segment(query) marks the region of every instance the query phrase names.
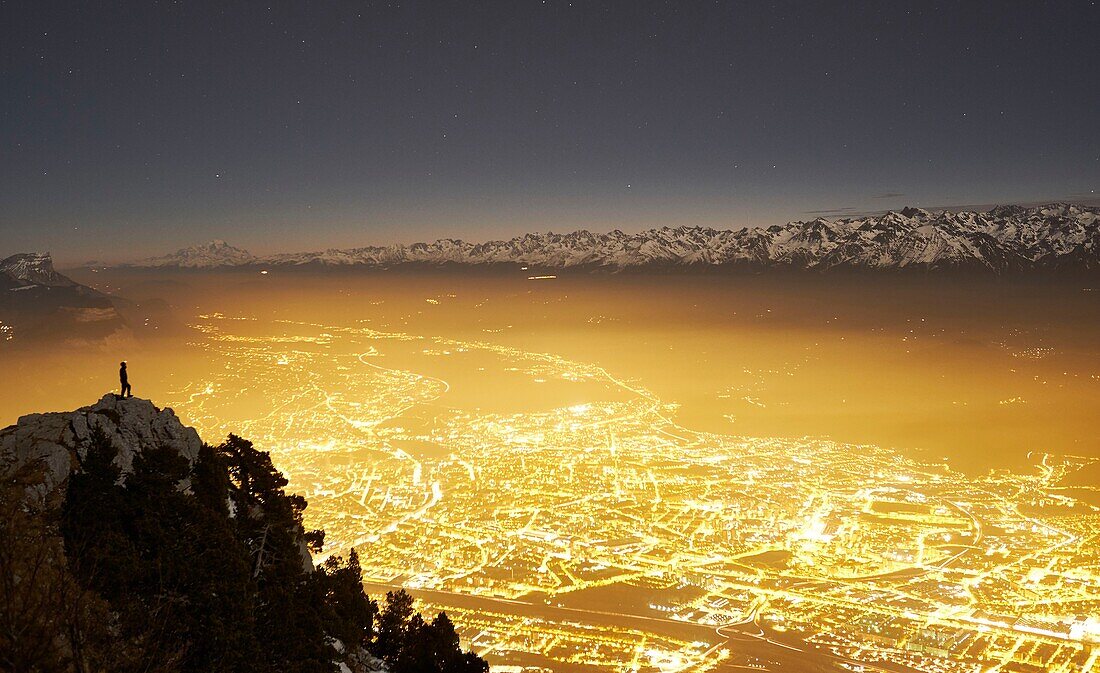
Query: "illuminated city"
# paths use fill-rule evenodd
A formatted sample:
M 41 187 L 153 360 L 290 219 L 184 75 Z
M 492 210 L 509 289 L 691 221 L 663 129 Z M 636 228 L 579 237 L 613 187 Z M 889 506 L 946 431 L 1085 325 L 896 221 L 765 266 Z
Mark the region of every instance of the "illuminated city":
M 1026 2 L 429 0 L 0 2 L 0 673 L 1100 673 L 1100 4 L 1095 0 Z
M 171 404 L 208 439 L 235 432 L 270 450 L 294 489 L 308 497 L 307 526 L 327 529 L 326 555 L 359 550 L 369 591 L 405 586 L 431 608 L 447 610 L 471 645 L 495 666 L 587 671 L 703 671 L 729 666 L 767 668 L 810 650 L 822 661 L 849 670 L 979 671 L 1089 671 L 1100 655 L 1100 510 L 1059 488 L 1063 479 L 1096 459 L 1035 453 L 1031 472 L 992 470 L 980 478 L 963 476 L 942 463 L 922 463 L 876 446 L 703 434 L 676 424 L 676 401 L 659 399 L 641 383 L 591 364 L 495 344 L 491 339 L 468 341 L 368 328 L 238 318 L 207 313 L 196 324 L 210 373 L 173 391 Z M 420 368 L 515 391 L 516 410 L 469 405 L 455 385 Z M 524 390 L 533 387 L 541 399 L 564 401 L 552 409 L 522 409 Z

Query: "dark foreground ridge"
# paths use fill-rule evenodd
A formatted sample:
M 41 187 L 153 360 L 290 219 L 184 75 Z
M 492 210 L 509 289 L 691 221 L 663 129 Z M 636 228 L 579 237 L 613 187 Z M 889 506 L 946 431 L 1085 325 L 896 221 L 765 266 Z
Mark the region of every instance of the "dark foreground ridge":
M 70 412 L 33 414 L 0 431 L 0 670 L 16 672 L 222 672 L 485 672 L 488 664 L 462 649 L 452 623 L 443 612 L 428 621 L 414 611 L 411 597 L 403 591 L 388 593 L 382 607 L 364 593 L 358 556 L 332 557 L 316 568 L 310 554 L 322 551 L 324 531 L 303 529 L 304 498 L 285 492 L 287 482 L 265 453 L 234 434 L 215 447 L 205 443 L 171 411 L 139 398 L 121 399 L 110 393 L 93 405 Z

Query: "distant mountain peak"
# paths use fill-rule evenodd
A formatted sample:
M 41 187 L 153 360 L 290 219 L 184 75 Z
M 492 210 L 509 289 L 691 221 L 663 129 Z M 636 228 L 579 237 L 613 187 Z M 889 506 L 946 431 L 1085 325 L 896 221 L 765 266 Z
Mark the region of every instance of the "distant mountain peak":
M 0 273 L 22 284 L 49 286 L 75 286 L 75 282 L 55 270 L 50 253 L 30 252 L 13 254 L 0 262 Z
M 40 343 L 45 340 L 75 343 L 99 340 L 129 329 L 129 322 L 122 312 L 130 310 L 133 306 L 123 299 L 105 294 L 91 287 L 80 284 L 55 270 L 49 253 L 30 252 L 12 255 L 0 261 L 0 320 L 7 328 L 1 345 L 8 346 L 14 341 L 20 343 Z M 148 321 L 149 313 L 142 316 Z
M 721 230 L 706 227 L 666 226 L 635 233 L 575 231 L 568 233 L 529 233 L 509 239 L 472 243 L 452 238 L 420 243 L 273 255 L 260 258 L 218 240 L 143 262 L 137 266 L 167 267 L 298 266 L 334 267 L 339 266 L 386 267 L 405 265 L 518 265 L 551 268 L 600 268 L 614 271 L 655 267 L 709 268 L 730 267 L 805 269 L 973 269 L 1001 273 L 1074 270 L 1100 271 L 1100 207 L 1069 204 L 1050 204 L 1037 207 L 999 206 L 988 211 L 931 211 L 915 207 L 880 214 L 831 220 L 821 218 L 778 225 Z
M 908 218 L 926 218 L 931 217 L 932 213 L 924 209 L 917 207 L 911 207 L 907 206 L 900 211 L 900 214 Z
M 147 259 L 137 262 L 134 266 L 149 267 L 211 268 L 229 266 L 237 266 L 254 262 L 257 258 L 247 251 L 233 246 L 221 239 L 215 239 L 207 243 L 183 248 L 171 254 Z

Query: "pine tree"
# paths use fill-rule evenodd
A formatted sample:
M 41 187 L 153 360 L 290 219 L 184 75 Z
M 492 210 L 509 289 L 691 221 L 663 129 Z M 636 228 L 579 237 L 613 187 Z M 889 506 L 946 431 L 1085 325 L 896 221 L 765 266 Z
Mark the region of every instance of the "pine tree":
M 344 643 L 347 648 L 367 647 L 373 635 L 374 622 L 378 612 L 377 604 L 366 596 L 362 586 L 362 573 L 358 553 L 352 549 L 346 564 L 342 566 L 340 557 L 331 557 L 327 559 L 319 575 L 324 585 L 326 602 L 330 612 L 327 628 L 327 632 Z
M 142 560 L 126 529 L 126 522 L 132 518 L 124 490 L 118 483 L 121 472 L 115 461 L 118 451 L 100 428 L 93 428 L 85 455 L 78 456 L 80 470 L 69 477 L 61 514 L 61 530 L 67 556 L 75 574 L 85 585 L 97 590 L 109 599 L 125 595 L 129 590 L 131 579 L 140 572 Z
M 429 623 L 415 613 L 412 596 L 402 590 L 388 593 L 383 610 L 363 592 L 360 558 L 353 549 L 345 560 L 334 556 L 316 571 L 309 562 L 307 545 L 319 551 L 324 531 L 305 531 L 301 525 L 306 499 L 285 492 L 287 481 L 273 465 L 268 455 L 234 434 L 218 447 L 203 446 L 193 466 L 170 447 L 149 447 L 134 456 L 132 473 L 123 476 L 116 463 L 117 452 L 107 436 L 94 431 L 88 449 L 80 456 L 80 470 L 69 477 L 60 519 L 60 535 L 79 590 L 103 597 L 99 630 L 84 628 L 71 646 L 93 670 L 200 673 L 248 673 L 277 670 L 284 673 L 334 673 L 337 660 L 351 661 L 366 650 L 384 659 L 395 673 L 432 672 L 485 673 L 483 660 L 461 651 L 453 623 L 442 613 Z M 343 643 L 342 653 L 333 647 L 333 638 Z
M 191 488 L 195 498 L 201 504 L 214 512 L 223 516 L 228 516 L 228 503 L 230 482 L 224 459 L 212 446 L 203 443 L 191 473 Z
M 378 617 L 378 625 L 376 638 L 371 649 L 373 655 L 391 664 L 397 661 L 407 637 L 410 620 L 414 613 L 412 596 L 403 590 L 387 592 L 385 604 Z

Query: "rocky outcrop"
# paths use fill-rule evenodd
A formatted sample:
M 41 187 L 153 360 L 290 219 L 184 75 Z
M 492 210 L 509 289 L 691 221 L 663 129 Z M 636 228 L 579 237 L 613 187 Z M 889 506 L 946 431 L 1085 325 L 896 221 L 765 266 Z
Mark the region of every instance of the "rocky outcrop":
M 135 454 L 154 446 L 170 446 L 191 463 L 197 458 L 202 442 L 195 429 L 183 425 L 171 408 L 159 409 L 148 400 L 140 398 L 119 398 L 113 394 L 106 394 L 96 404 L 73 411 L 35 414 L 20 417 L 16 424 L 0 430 L 0 475 L 6 475 L 29 463 L 41 461 L 46 471 L 40 488 L 45 496 L 64 482 L 87 450 L 95 429 L 101 430 L 118 452 L 116 462 L 124 474 L 130 472 Z

